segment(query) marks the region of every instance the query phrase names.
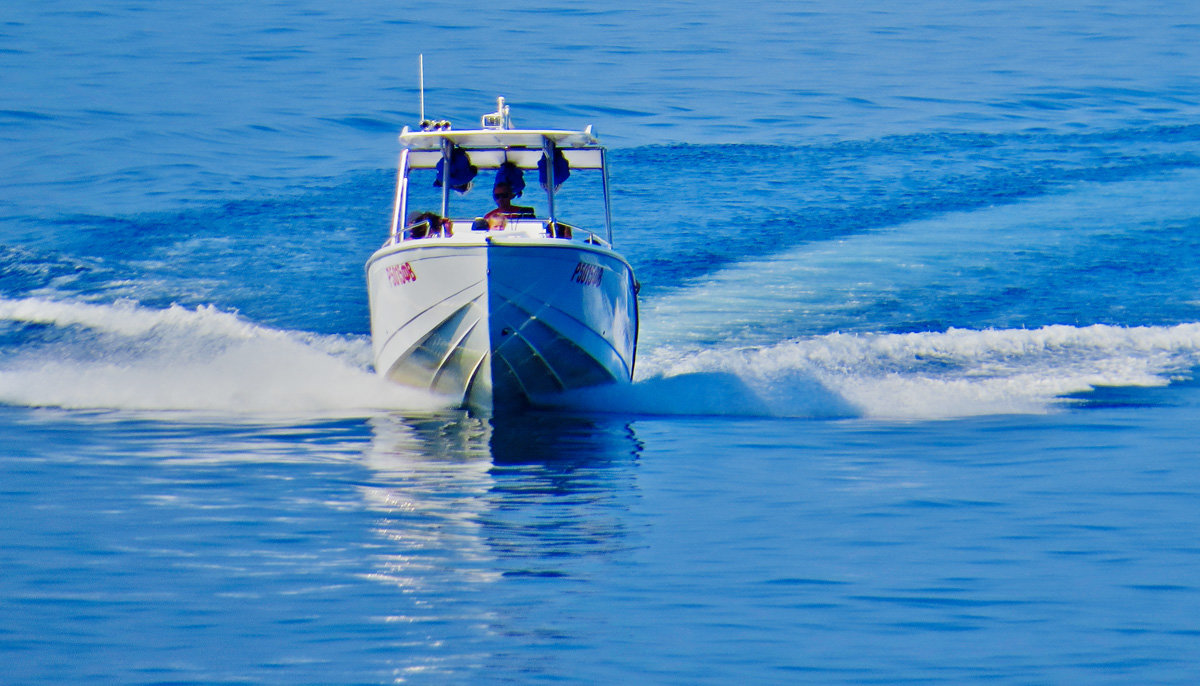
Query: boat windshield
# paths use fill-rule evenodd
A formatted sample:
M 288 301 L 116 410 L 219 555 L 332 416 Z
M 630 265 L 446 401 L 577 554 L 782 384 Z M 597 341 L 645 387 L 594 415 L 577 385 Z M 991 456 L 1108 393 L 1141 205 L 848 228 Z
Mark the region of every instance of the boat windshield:
M 557 220 L 603 235 L 605 224 L 604 197 L 602 172 L 594 169 L 573 170 L 554 195 L 554 213 Z M 496 169 L 479 169 L 469 189 L 464 194 L 452 189 L 449 194 L 449 217 L 469 222 L 497 208 L 497 201 L 492 194 L 499 175 L 501 181 L 512 179 L 510 171 L 506 174 Z M 407 194 L 407 214 L 441 211 L 442 189 L 434 184 L 438 174 L 433 169 L 412 169 L 409 174 Z M 550 218 L 549 203 L 546 191 L 539 182 L 537 169 L 526 170 L 518 177 L 525 183 L 521 193 L 510 200 L 512 206 L 531 208 L 533 216 L 545 220 Z

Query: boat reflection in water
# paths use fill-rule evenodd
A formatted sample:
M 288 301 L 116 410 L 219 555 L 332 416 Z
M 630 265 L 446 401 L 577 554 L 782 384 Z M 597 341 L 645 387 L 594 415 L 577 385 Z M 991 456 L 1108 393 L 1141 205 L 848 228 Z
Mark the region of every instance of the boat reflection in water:
M 626 497 L 635 486 L 632 467 L 637 461 L 641 446 L 629 425 L 620 422 L 535 413 L 500 420 L 476 417 L 462 410 L 419 417 L 385 416 L 371 421 L 375 438 L 366 459 L 373 475 L 373 483 L 364 487 L 371 507 L 389 512 L 403 525 L 405 541 L 417 540 L 426 524 L 436 529 L 437 536 L 444 536 L 447 524 L 496 542 L 496 528 L 512 529 L 511 517 L 520 517 L 527 508 L 531 516 L 542 517 L 546 513 L 536 511 L 540 501 L 558 508 L 576 506 L 591 511 L 604 508 L 605 501 Z M 557 542 L 572 545 L 584 542 L 558 538 Z M 596 531 L 594 520 L 588 526 L 590 540 Z
M 519 581 L 533 576 L 570 583 L 588 574 L 587 566 L 630 548 L 628 514 L 636 495 L 635 469 L 641 447 L 630 427 L 621 422 L 532 413 L 500 422 L 457 411 L 418 417 L 385 416 L 371 421 L 375 439 L 364 457 L 370 470 L 369 482 L 359 486 L 369 507 L 379 513 L 377 534 L 384 540 L 371 578 L 402 590 L 401 596 L 390 596 L 383 620 L 403 624 L 404 640 L 410 642 L 399 668 L 457 674 L 465 661 L 503 653 L 512 635 L 546 630 L 571 631 L 558 617 L 541 607 L 530 609 L 535 585 Z

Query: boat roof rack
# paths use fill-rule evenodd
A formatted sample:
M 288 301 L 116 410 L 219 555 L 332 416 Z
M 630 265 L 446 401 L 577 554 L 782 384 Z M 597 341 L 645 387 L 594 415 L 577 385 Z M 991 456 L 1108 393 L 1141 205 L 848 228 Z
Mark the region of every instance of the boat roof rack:
M 599 169 L 603 166 L 602 153 L 603 149 L 591 126 L 581 131 L 506 129 L 507 130 L 409 131 L 406 127 L 400 135 L 400 143 L 410 151 L 409 168 L 433 168 L 441 158 L 443 141 L 466 151 L 472 164 L 481 169 L 495 169 L 508 162 L 524 169 L 535 169 L 543 154 L 545 141 L 549 141 L 562 152 L 572 169 Z
M 505 104 L 504 98 L 497 98 L 497 111 L 482 116 L 480 129 L 453 130 L 448 122 L 437 122 L 438 126 L 422 126 L 418 132 L 405 127 L 399 137 L 402 146 L 409 150 L 409 168 L 433 168 L 441 158 L 444 145 L 448 142 L 451 147 L 466 151 L 470 158 L 470 163 L 478 168 L 495 169 L 508 162 L 522 169 L 534 169 L 547 149 L 547 142 L 562 153 L 572 169 L 598 169 L 603 167 L 603 149 L 591 125 L 580 131 L 541 129 L 512 129 L 509 106 Z

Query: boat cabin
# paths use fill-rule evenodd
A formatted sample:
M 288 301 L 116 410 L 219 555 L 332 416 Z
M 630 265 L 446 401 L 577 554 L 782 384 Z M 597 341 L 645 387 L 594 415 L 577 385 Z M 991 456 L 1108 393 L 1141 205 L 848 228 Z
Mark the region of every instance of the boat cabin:
M 549 238 L 579 240 L 611 247 L 612 235 L 605 151 L 589 125 L 584 131 L 513 129 L 508 107 L 500 97 L 497 111 L 483 116 L 480 129 L 454 130 L 445 121 L 423 122 L 420 131 L 403 130 L 399 138 L 402 145 L 396 193 L 388 244 L 433 238 L 467 240 L 503 231 L 506 237 Z M 602 234 L 578 228 L 604 226 Z

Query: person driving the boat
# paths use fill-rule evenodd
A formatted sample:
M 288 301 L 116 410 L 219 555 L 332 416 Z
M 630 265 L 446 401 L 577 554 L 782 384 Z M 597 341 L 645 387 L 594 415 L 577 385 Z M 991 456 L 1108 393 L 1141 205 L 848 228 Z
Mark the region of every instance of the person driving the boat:
M 490 230 L 504 229 L 508 218 L 529 217 L 534 217 L 534 208 L 522 206 L 513 205 L 512 200 L 517 196 L 511 184 L 505 181 L 499 181 L 494 185 L 493 196 L 497 204 L 496 208 L 484 215 Z

